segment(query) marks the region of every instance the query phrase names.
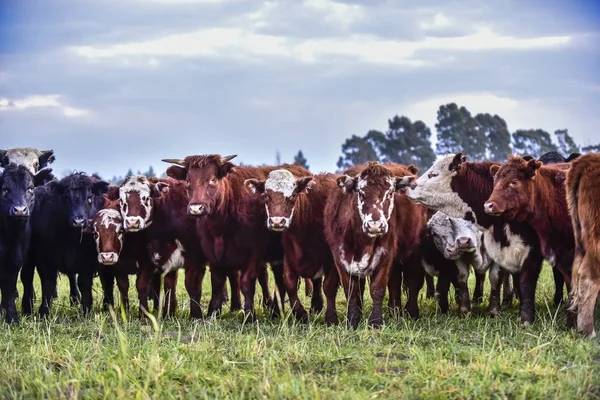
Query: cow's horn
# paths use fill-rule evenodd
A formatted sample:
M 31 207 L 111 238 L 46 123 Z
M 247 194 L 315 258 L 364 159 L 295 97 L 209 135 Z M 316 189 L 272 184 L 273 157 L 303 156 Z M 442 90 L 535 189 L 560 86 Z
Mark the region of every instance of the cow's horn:
M 220 163 L 225 163 L 231 160 L 236 157 L 238 156 L 236 155 L 231 155 L 227 156 L 222 156 L 220 160 L 222 162 Z
M 169 163 L 178 165 L 184 167 L 185 167 L 185 160 L 181 159 L 162 159 L 161 161 Z

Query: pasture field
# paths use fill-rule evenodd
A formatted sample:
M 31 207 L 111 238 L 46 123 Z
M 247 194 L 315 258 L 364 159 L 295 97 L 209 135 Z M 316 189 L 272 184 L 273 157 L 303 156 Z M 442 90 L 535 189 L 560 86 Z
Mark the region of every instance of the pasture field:
M 439 315 L 434 299 L 426 299 L 422 289 L 420 304 L 422 317 L 419 321 L 406 320 L 390 323 L 389 317 L 381 331 L 365 327 L 366 316 L 356 332 L 346 329 L 345 325 L 326 327 L 322 315 L 316 316 L 306 325 L 297 324 L 287 312 L 283 320 L 271 321 L 258 306 L 258 323 L 241 325 L 241 315 L 227 312 L 217 320 L 189 321 L 189 307 L 181 273 L 178 294 L 180 308 L 175 320 L 140 321 L 135 307 L 129 315 L 100 312 L 101 291 L 95 279 L 95 313 L 85 318 L 68 303 L 68 280 L 63 276 L 59 282 L 59 296 L 50 319 L 23 318 L 19 327 L 0 324 L 0 398 L 121 398 L 134 399 L 157 398 L 275 398 L 279 399 L 430 398 L 591 399 L 600 397 L 600 348 L 597 339 L 587 340 L 566 329 L 562 308 L 557 313 L 551 304 L 554 285 L 550 268 L 546 265 L 543 270 L 537 294 L 537 312 L 535 325 L 526 328 L 518 326 L 518 304 L 503 309 L 500 317 L 493 319 L 484 316 L 484 308 L 475 308 L 473 314 L 464 318 L 457 317 L 454 300 L 449 316 Z M 209 274 L 204 279 L 203 311 L 208 306 Z M 345 298 L 340 290 L 338 297 L 339 316 L 345 318 Z M 39 282 L 36 277 L 36 294 L 40 296 Z M 366 300 L 366 313 L 370 312 L 370 300 Z M 132 287 L 132 306 L 137 298 Z

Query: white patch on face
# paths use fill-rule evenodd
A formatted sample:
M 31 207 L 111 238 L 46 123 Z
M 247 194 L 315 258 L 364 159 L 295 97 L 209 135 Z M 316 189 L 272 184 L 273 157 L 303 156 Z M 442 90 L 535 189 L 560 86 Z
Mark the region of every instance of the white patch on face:
M 384 233 L 388 231 L 388 222 L 394 209 L 394 200 L 393 198 L 395 190 L 395 178 L 391 177 L 387 180 L 390 186 L 383 195 L 381 199 L 376 199 L 372 207 L 377 211 L 382 218 L 377 219 L 382 225 Z M 372 213 L 364 214 L 364 201 L 363 199 L 365 195 L 364 190 L 368 184 L 367 180 L 358 177 L 357 186 L 357 200 L 359 215 L 360 215 L 364 232 L 367 228 L 369 222 L 375 222 Z M 388 208 L 384 210 L 384 203 L 389 200 Z M 368 236 L 373 237 L 379 236 L 376 234 L 367 233 Z
M 150 218 L 151 214 L 151 205 L 150 201 L 151 193 L 150 183 L 145 175 L 137 174 L 127 178 L 119 188 L 120 206 L 121 213 L 124 219 L 137 219 L 139 222 L 139 226 L 138 230 L 144 229 L 149 226 L 152 222 Z M 133 217 L 129 217 L 122 206 L 127 203 L 128 194 L 133 191 L 138 192 L 141 203 L 146 212 L 146 217 L 145 219 L 138 216 Z
M 339 260 L 348 273 L 351 275 L 363 277 L 366 276 L 370 276 L 380 263 L 382 257 L 386 254 L 387 250 L 382 247 L 377 248 L 374 252 L 368 252 L 362 255 L 361 259 L 358 261 L 354 261 L 354 256 L 350 262 L 347 261 L 345 255 L 344 246 L 342 243 L 339 248 Z
M 111 209 L 101 209 L 97 214 L 100 218 L 100 224 L 106 229 L 110 229 L 112 226 L 117 234 L 117 237 L 120 243 L 120 249 L 123 250 L 123 231 L 121 214 L 117 210 Z M 99 263 L 103 263 L 100 255 L 102 252 L 100 248 L 100 240 L 101 238 L 99 233 L 97 230 L 95 223 L 93 227 L 95 233 L 99 236 L 95 240 Z
M 492 225 L 489 230 L 484 230 L 483 234 L 485 250 L 492 261 L 498 264 L 504 269 L 512 273 L 516 273 L 520 272 L 523 264 L 531 251 L 531 247 L 525 243 L 520 236 L 511 232 L 508 223 L 504 227 L 510 245 L 502 248 L 500 243 L 494 239 L 494 228 Z
M 280 193 L 287 199 L 293 195 L 297 185 L 297 181 L 293 174 L 289 171 L 284 169 L 278 169 L 270 172 L 268 177 L 265 183 L 265 191 L 270 190 L 274 192 Z
M 9 163 L 13 163 L 17 165 L 22 165 L 26 167 L 31 173 L 35 175 L 39 166 L 39 158 L 42 154 L 40 150 L 28 148 L 16 148 L 14 149 L 9 149 L 6 154 Z
M 451 189 L 451 180 L 458 172 L 448 170 L 454 157 L 453 153 L 440 158 L 421 176 L 417 179 L 415 189 L 407 189 L 407 195 L 411 200 L 456 218 L 462 218 L 469 212 L 476 218 L 475 214 L 469 205 L 462 200 L 458 194 Z
M 183 268 L 185 259 L 184 256 L 184 249 L 182 245 L 179 240 L 175 240 L 177 248 L 173 252 L 169 258 L 161 267 L 162 271 L 167 273 L 173 271 L 177 269 Z

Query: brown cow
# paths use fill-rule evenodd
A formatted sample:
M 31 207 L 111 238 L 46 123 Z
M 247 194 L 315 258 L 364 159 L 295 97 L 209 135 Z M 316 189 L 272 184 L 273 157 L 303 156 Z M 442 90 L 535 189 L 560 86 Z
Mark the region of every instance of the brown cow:
M 570 308 L 577 313 L 577 329 L 590 337 L 596 337 L 594 326 L 594 310 L 600 286 L 600 204 L 598 200 L 600 196 L 600 153 L 589 153 L 572 162 L 572 166 L 566 176 L 566 194 L 574 231 L 575 247 L 575 256 L 572 273 L 572 301 Z
M 299 278 L 314 278 L 315 288 L 312 299 L 311 311 L 318 312 L 323 308 L 323 302 L 321 292 L 322 276 L 325 276 L 324 291 L 328 302 L 325 317 L 327 324 L 337 324 L 338 320 L 335 305 L 335 300 L 339 281 L 338 274 L 334 267 L 330 249 L 325 239 L 323 222 L 327 195 L 337 189 L 336 174 L 320 174 L 313 177 L 308 170 L 295 171 L 296 175 L 286 169 L 278 169 L 270 172 L 266 180 L 249 179 L 244 182 L 253 192 L 262 194 L 267 216 L 266 223 L 270 230 L 283 231 L 284 261 L 284 280 L 292 311 L 298 320 L 305 322 L 309 316 L 298 298 L 298 288 Z
M 549 261 L 551 265 L 562 273 L 569 292 L 571 287 L 571 272 L 574 256 L 574 242 L 573 229 L 566 201 L 565 186 L 566 172 L 571 164 L 557 164 L 546 166 L 541 162 L 533 159 L 528 161 L 511 155 L 508 161 L 500 166 L 494 165 L 490 167 L 490 172 L 494 177 L 494 189 L 484 206 L 486 213 L 493 216 L 503 216 L 508 219 L 523 222 L 531 226 L 537 234 L 543 256 Z M 573 313 L 567 312 L 567 323 L 571 328 L 575 323 Z
M 400 293 L 401 279 L 398 275 L 390 276 L 397 249 L 418 249 L 421 236 L 425 233 L 426 210 L 413 204 L 404 196 L 396 196 L 395 193 L 401 191 L 400 183 L 403 178 L 399 178 L 388 168 L 376 162 L 367 164 L 356 177 L 343 175 L 336 180 L 342 189 L 331 193 L 327 200 L 325 211 L 325 235 L 331 251 L 348 300 L 348 323 L 353 328 L 357 327 L 362 314 L 360 288 L 367 276 L 371 276 L 370 290 L 373 301 L 373 310 L 369 319 L 369 324 L 377 327 L 382 325 L 382 303 L 389 279 L 396 283 L 390 287 L 390 306 L 395 309 L 400 307 Z M 418 317 L 417 294 L 423 283 L 423 270 L 418 252 L 408 251 L 407 262 L 417 261 L 417 279 L 408 279 L 409 297 L 406 309 L 412 317 Z M 413 284 L 420 277 L 420 283 L 415 291 Z M 413 266 L 406 265 L 407 270 L 412 270 Z
M 254 321 L 254 295 L 257 276 L 264 272 L 265 260 L 270 240 L 281 240 L 280 235 L 268 231 L 265 225 L 265 209 L 261 201 L 261 196 L 245 190 L 244 183 L 247 179 L 265 179 L 269 172 L 279 167 L 265 167 L 235 166 L 229 161 L 236 156 L 226 156 L 214 155 L 205 155 L 189 156 L 182 160 L 167 159 L 162 161 L 178 164 L 168 168 L 167 173 L 170 177 L 186 181 L 189 199 L 187 214 L 196 218 L 196 232 L 202 251 L 207 257 L 211 270 L 211 279 L 213 292 L 208 311 L 209 315 L 219 314 L 221 306 L 219 297 L 227 275 L 236 271 L 241 271 L 241 289 L 244 296 L 244 312 L 249 321 Z M 283 279 L 277 280 L 276 274 L 276 284 L 281 297 L 285 294 Z

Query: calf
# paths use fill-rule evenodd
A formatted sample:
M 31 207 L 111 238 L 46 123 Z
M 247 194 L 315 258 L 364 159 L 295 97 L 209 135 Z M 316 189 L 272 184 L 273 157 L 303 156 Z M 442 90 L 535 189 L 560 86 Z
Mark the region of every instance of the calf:
M 0 288 L 2 296 L 2 307 L 6 313 L 6 321 L 10 323 L 18 323 L 19 321 L 15 305 L 18 274 L 27 257 L 31 235 L 30 216 L 34 206 L 35 198 L 35 186 L 40 184 L 52 170 L 47 170 L 34 176 L 27 167 L 22 165 L 10 164 L 5 166 L 5 169 L 0 176 Z
M 95 244 L 91 233 L 85 232 L 89 221 L 97 212 L 95 196 L 101 196 L 108 191 L 108 182 L 98 181 L 82 173 L 73 173 L 58 181 L 52 181 L 36 189 L 35 205 L 31 216 L 32 234 L 32 241 L 35 245 L 35 252 L 32 256 L 31 264 L 36 266 L 42 282 L 42 302 L 39 311 L 42 316 L 48 315 L 51 305 L 52 294 L 55 290 L 58 271 L 69 274 L 78 274 L 78 285 L 81 292 L 81 303 L 84 313 L 90 312 L 92 304 L 92 289 L 93 277 L 97 269 Z M 22 274 L 24 290 L 22 307 L 24 313 L 31 313 L 33 288 L 32 274 Z
M 490 166 L 490 174 L 494 176 L 494 184 L 493 191 L 484 205 L 486 213 L 492 216 L 502 216 L 507 219 L 529 224 L 537 234 L 543 256 L 557 269 L 561 272 L 569 291 L 571 287 L 571 270 L 573 263 L 575 247 L 572 224 L 566 201 L 565 187 L 566 171 L 571 164 L 558 164 L 547 166 L 543 166 L 542 162 L 535 160 L 525 160 L 520 157 L 510 156 L 508 161 L 501 166 L 497 165 Z M 567 316 L 569 326 L 574 326 L 574 316 L 570 311 Z
M 325 236 L 330 248 L 348 300 L 348 323 L 353 328 L 357 327 L 362 313 L 360 298 L 360 288 L 364 283 L 365 277 L 371 276 L 370 290 L 373 301 L 373 310 L 369 319 L 369 324 L 377 327 L 382 324 L 382 302 L 390 278 L 390 274 L 402 233 L 408 234 L 402 244 L 414 249 L 424 231 L 425 223 L 425 209 L 422 210 L 423 223 L 421 224 L 420 208 L 409 203 L 403 204 L 408 199 L 394 195 L 401 190 L 400 183 L 403 178 L 398 177 L 388 168 L 374 162 L 366 165 L 357 176 L 342 175 L 336 180 L 341 189 L 330 194 L 327 200 L 325 211 Z M 408 282 L 409 298 L 406 309 L 414 318 L 418 317 L 417 293 L 423 282 L 422 273 L 420 284 L 415 291 L 411 281 Z M 393 310 L 400 306 L 400 281 L 396 281 L 398 287 L 390 288 L 390 304 Z M 411 261 L 413 254 L 409 254 L 407 260 Z M 419 269 L 423 274 L 423 268 L 419 264 Z
M 600 153 L 590 153 L 580 157 L 572 163 L 571 169 L 567 172 L 566 181 L 566 193 L 572 224 L 574 230 L 575 252 L 572 274 L 572 288 L 570 309 L 577 313 L 577 329 L 590 337 L 596 337 L 594 326 L 594 311 L 597 297 L 600 290 L 600 205 L 598 201 L 600 194 L 600 186 L 597 181 L 600 174 Z
M 490 172 L 491 162 L 467 162 L 462 153 L 440 157 L 429 170 L 418 179 L 408 178 L 406 184 L 409 184 L 408 197 L 415 202 L 423 204 L 456 218 L 463 218 L 475 223 L 483 232 L 483 242 L 488 256 L 502 268 L 492 267 L 490 274 L 491 292 L 490 296 L 489 313 L 493 316 L 498 315 L 500 308 L 500 286 L 503 279 L 505 270 L 520 276 L 520 294 L 520 317 L 522 323 L 527 324 L 534 322 L 535 288 L 543 260 L 535 231 L 525 223 L 492 217 L 485 212 L 483 205 L 493 190 L 493 178 Z
M 247 179 L 244 184 L 253 192 L 261 194 L 266 210 L 266 225 L 268 229 L 283 232 L 284 262 L 283 268 L 285 288 L 290 300 L 293 313 L 299 321 L 306 321 L 308 316 L 298 297 L 299 278 L 307 278 L 314 279 L 315 287 L 312 297 L 311 311 L 319 312 L 324 307 L 321 292 L 322 276 L 326 277 L 323 288 L 327 299 L 327 308 L 325 316 L 327 324 L 338 324 L 335 302 L 339 280 L 338 274 L 334 267 L 331 252 L 324 236 L 324 211 L 328 193 L 337 189 L 336 174 L 320 174 L 313 177 L 308 170 L 300 170 L 296 176 L 287 169 L 278 169 L 270 172 L 265 180 Z
M 479 303 L 482 297 L 485 273 L 490 268 L 490 261 L 483 247 L 482 235 L 474 224 L 461 218 L 452 218 L 438 211 L 428 221 L 429 234 L 436 250 L 424 252 L 423 259 L 426 272 L 433 276 L 439 276 L 438 285 L 438 291 L 440 296 L 438 300 L 442 312 L 448 312 L 448 294 L 449 284 L 453 283 L 458 293 L 459 311 L 462 315 L 470 310 L 470 304 L 468 294 L 468 278 L 471 264 L 474 268 L 476 279 L 475 291 L 473 297 L 473 303 Z

